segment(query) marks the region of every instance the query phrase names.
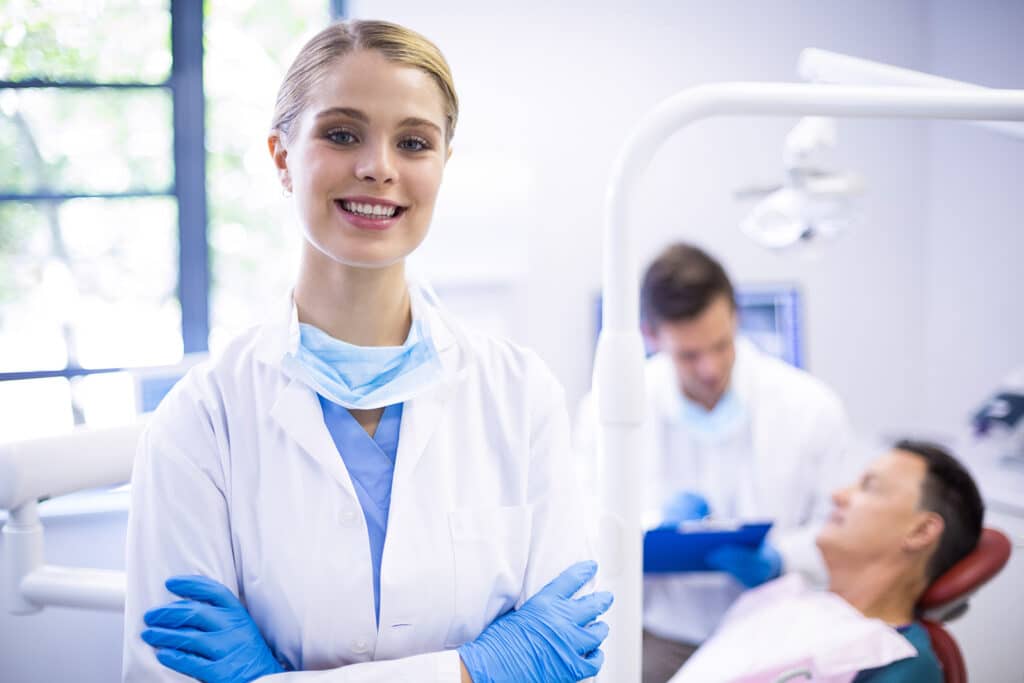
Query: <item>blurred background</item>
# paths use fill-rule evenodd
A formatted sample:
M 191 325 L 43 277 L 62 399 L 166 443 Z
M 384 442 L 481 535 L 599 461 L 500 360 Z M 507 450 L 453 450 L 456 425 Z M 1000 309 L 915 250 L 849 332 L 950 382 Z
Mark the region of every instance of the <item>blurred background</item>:
M 417 29 L 437 43 L 450 61 L 463 108 L 432 231 L 414 262 L 453 309 L 475 323 L 533 347 L 549 363 L 567 389 L 570 412 L 589 387 L 597 323 L 605 191 L 613 159 L 642 113 L 683 88 L 720 81 L 796 81 L 799 50 L 813 46 L 992 87 L 1024 88 L 1024 3 L 1014 0 L 767 0 L 489 3 L 467 0 L 321 0 L 204 2 L 181 0 L 0 0 L 0 442 L 132 420 L 140 405 L 138 377 L 217 349 L 289 292 L 300 239 L 288 198 L 282 197 L 265 144 L 279 79 L 303 42 L 335 16 L 390 19 Z M 1024 142 L 958 123 L 839 120 L 829 162 L 864 179 L 854 220 L 833 240 L 796 249 L 766 251 L 738 229 L 753 204 L 745 189 L 772 185 L 783 178 L 783 141 L 796 119 L 720 118 L 691 125 L 662 148 L 647 171 L 632 216 L 640 266 L 673 239 L 693 240 L 721 258 L 742 290 L 786 297 L 784 338 L 798 340 L 799 363 L 837 389 L 869 452 L 879 440 L 907 433 L 955 442 L 1007 373 L 1024 364 L 1024 310 L 1020 272 L 1024 258 Z M 120 658 L 120 617 L 52 609 L 31 618 L 0 617 L 0 661 L 35 661 L 32 669 L 2 669 L 4 681 L 116 681 Z M 57 509 L 46 529 L 51 561 L 121 568 L 122 527 L 124 509 L 115 502 L 90 517 Z M 952 624 L 978 681 L 1021 680 L 1009 637 L 1023 625 L 982 635 L 986 621 Z M 1024 490 L 1011 489 L 989 506 L 1001 526 L 1024 539 Z M 991 605 L 1024 604 L 1020 559 L 987 594 Z M 67 633 L 59 658 L 48 658 L 55 635 Z

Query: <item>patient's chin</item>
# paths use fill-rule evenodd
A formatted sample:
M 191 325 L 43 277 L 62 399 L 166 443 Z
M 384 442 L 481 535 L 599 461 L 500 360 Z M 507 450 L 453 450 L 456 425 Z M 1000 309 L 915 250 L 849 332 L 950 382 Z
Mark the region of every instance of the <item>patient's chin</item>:
M 823 526 L 815 538 L 815 542 L 819 550 L 824 554 L 829 550 L 836 547 L 838 529 L 836 524 L 830 521 Z

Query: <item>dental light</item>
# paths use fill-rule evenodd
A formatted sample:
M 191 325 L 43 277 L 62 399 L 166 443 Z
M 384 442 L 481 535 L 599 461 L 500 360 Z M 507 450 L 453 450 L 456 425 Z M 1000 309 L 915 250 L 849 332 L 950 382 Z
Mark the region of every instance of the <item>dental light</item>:
M 1024 90 L 999 90 L 930 81 L 923 87 L 889 86 L 856 87 L 840 85 L 773 83 L 719 83 L 690 88 L 667 99 L 643 117 L 627 139 L 614 162 L 606 196 L 606 217 L 603 236 L 603 319 L 594 366 L 594 393 L 599 417 L 598 452 L 602 460 L 597 545 L 601 587 L 615 593 L 616 601 L 604 618 L 612 628 L 603 648 L 607 658 L 598 680 L 610 683 L 634 683 L 641 678 L 643 501 L 636 445 L 643 442 L 642 426 L 645 412 L 644 349 L 639 329 L 638 269 L 633 254 L 633 234 L 640 226 L 631 224 L 630 216 L 639 182 L 655 153 L 669 137 L 692 122 L 715 116 L 796 116 L 1024 121 Z M 802 74 L 817 68 L 816 78 L 824 75 L 828 65 L 818 57 L 821 51 L 805 51 L 801 58 Z M 1020 136 L 1021 125 L 989 123 L 988 127 Z M 839 61 L 846 77 L 855 71 L 859 60 Z M 871 75 L 883 75 L 889 71 L 884 68 Z
M 836 144 L 836 124 L 833 118 L 805 117 L 788 133 L 784 147 L 785 179 L 783 183 L 767 187 L 749 187 L 738 190 L 734 195 L 739 199 L 762 197 L 740 223 L 741 231 L 758 244 L 769 249 L 786 249 L 820 240 L 827 241 L 844 231 L 855 219 L 856 206 L 855 199 L 863 190 L 862 180 L 854 173 L 838 173 L 827 170 L 826 155 Z M 800 54 L 797 71 L 805 80 L 822 84 L 920 87 L 925 88 L 953 88 L 977 92 L 990 91 L 985 87 L 809 47 Z M 968 121 L 973 124 L 1016 137 L 1024 137 L 1024 125 L 998 121 Z
M 858 175 L 837 173 L 826 170 L 825 158 L 836 144 L 836 125 L 834 119 L 825 117 L 804 117 L 787 135 L 784 150 L 786 177 L 784 184 L 765 188 L 746 188 L 735 193 L 738 198 L 767 195 L 756 204 L 741 224 L 741 230 L 754 241 L 767 248 L 780 249 L 822 238 L 832 238 L 846 228 L 852 211 L 852 199 L 861 192 L 863 185 Z

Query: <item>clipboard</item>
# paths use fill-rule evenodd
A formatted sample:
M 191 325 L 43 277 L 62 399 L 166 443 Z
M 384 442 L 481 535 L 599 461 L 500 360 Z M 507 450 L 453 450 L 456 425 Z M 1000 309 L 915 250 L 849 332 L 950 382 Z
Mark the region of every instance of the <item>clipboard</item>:
M 655 573 L 717 571 L 706 564 L 705 558 L 713 550 L 724 545 L 741 545 L 753 549 L 759 546 L 772 526 L 771 522 L 732 523 L 698 521 L 684 523 L 677 527 L 651 529 L 645 533 L 643 547 L 643 570 L 644 574 Z

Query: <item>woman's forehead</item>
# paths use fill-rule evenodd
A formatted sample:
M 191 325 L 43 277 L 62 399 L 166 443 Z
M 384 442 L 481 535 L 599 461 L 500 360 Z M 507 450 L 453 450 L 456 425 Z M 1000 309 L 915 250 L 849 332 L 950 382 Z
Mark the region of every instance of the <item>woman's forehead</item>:
M 446 122 L 445 100 L 435 80 L 426 72 L 418 68 L 392 61 L 377 50 L 359 50 L 340 57 L 328 66 L 310 94 L 308 108 L 313 116 L 332 110 L 356 110 L 371 119 L 382 118 L 399 121 L 411 118 L 425 119 L 440 127 Z

